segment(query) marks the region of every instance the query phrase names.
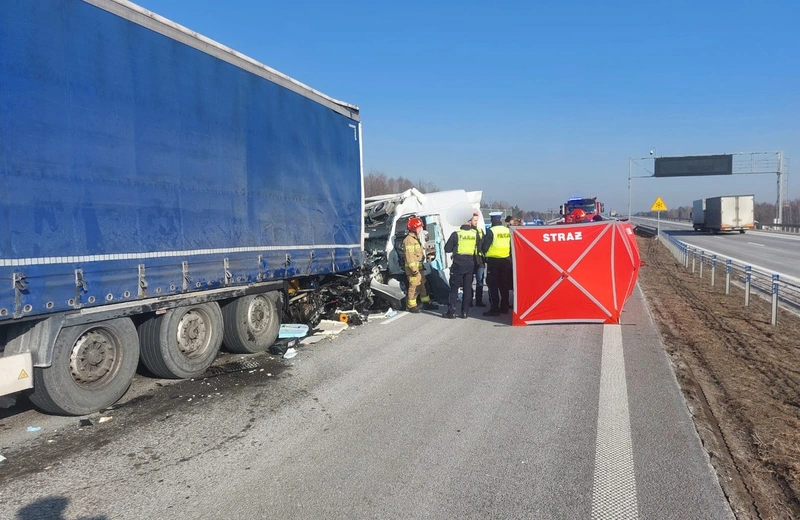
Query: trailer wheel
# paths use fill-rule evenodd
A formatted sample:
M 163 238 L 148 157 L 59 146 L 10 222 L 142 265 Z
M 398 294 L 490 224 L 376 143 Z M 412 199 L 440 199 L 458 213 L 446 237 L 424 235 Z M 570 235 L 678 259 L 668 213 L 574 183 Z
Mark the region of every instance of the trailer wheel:
M 267 294 L 257 294 L 238 298 L 223 306 L 222 311 L 224 322 L 224 343 L 231 352 L 245 354 L 262 352 L 268 349 L 278 337 L 280 325 L 280 317 L 276 303 Z
M 139 325 L 139 332 L 142 362 L 156 377 L 184 379 L 200 376 L 213 362 L 219 351 L 223 336 L 223 323 L 221 310 L 216 301 L 197 305 L 186 306 L 167 310 L 165 314 L 152 317 Z
M 51 366 L 45 368 L 35 367 L 34 372 L 34 390 L 29 399 L 38 407 L 48 413 L 68 415 L 85 415 L 106 408 L 120 399 L 129 388 L 135 374 L 139 358 L 139 342 L 136 329 L 130 318 L 119 318 L 102 322 L 63 328 L 56 339 Z

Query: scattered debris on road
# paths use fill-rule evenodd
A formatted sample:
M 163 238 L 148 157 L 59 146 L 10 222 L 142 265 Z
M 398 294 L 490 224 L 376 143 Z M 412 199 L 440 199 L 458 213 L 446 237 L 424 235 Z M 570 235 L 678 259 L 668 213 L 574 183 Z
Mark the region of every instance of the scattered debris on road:
M 307 335 L 309 330 L 309 326 L 304 324 L 283 324 L 280 326 L 278 338 L 280 339 L 293 338 L 301 338 Z
M 283 339 L 279 340 L 275 343 L 269 347 L 269 353 L 278 356 L 283 356 L 287 351 L 289 349 L 296 346 L 298 343 L 298 339 L 294 338 L 292 339 Z
M 312 345 L 317 343 L 325 339 L 325 336 L 319 335 L 312 335 L 302 339 L 300 342 L 301 345 Z
M 348 328 L 348 324 L 343 322 L 330 320 L 321 320 L 317 327 L 316 327 L 314 331 L 314 335 L 321 336 L 335 336 L 339 334 L 343 331 Z

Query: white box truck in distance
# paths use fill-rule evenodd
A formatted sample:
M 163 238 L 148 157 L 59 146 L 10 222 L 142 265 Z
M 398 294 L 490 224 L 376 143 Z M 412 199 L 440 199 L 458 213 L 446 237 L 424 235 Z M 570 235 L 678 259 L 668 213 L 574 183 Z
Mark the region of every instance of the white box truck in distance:
M 754 209 L 754 195 L 735 195 L 733 196 L 724 196 L 694 200 L 692 215 L 694 231 L 709 231 L 716 233 L 723 231 L 738 231 L 742 233 L 755 228 Z

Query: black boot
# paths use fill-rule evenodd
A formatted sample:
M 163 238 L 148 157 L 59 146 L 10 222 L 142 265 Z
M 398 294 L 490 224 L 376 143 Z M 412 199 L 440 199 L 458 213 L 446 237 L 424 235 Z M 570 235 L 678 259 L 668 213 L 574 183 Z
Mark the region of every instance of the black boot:
M 484 286 L 479 286 L 481 287 L 476 288 L 476 298 L 475 298 L 477 307 L 486 307 L 486 306 L 482 300 L 483 296 L 483 292 Z

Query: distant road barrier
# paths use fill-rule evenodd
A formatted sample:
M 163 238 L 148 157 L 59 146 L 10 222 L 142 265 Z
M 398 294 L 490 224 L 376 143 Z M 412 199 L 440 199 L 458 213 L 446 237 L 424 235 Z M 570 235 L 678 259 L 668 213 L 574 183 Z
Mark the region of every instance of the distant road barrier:
M 779 304 L 795 312 L 800 310 L 800 280 L 784 276 L 757 266 L 753 266 L 739 260 L 728 257 L 687 244 L 663 232 L 657 237 L 687 269 L 691 267 L 692 273 L 699 273 L 701 279 L 709 277 L 711 286 L 716 285 L 716 273 L 718 269 L 725 271 L 725 294 L 730 294 L 730 288 L 732 280 L 744 287 L 744 306 L 749 306 L 751 293 L 754 289 L 759 295 L 767 297 L 771 296 L 772 305 L 771 322 L 773 326 L 777 324 L 777 312 Z
M 647 238 L 652 238 L 656 236 L 657 232 L 657 228 L 652 226 L 644 225 L 638 225 L 638 224 L 634 226 L 634 234 Z
M 755 230 L 778 232 L 796 234 L 800 234 L 800 224 L 765 224 L 757 223 Z M 675 222 L 688 224 L 692 223 L 692 219 L 674 218 L 669 218 L 661 216 L 661 221 L 666 222 Z M 636 217 L 633 218 L 651 219 L 655 220 L 655 217 Z
M 767 231 L 775 231 L 787 233 L 791 233 L 795 234 L 800 233 L 800 225 L 796 224 L 779 225 L 775 224 L 769 225 L 764 225 L 758 224 L 757 227 L 758 230 Z

